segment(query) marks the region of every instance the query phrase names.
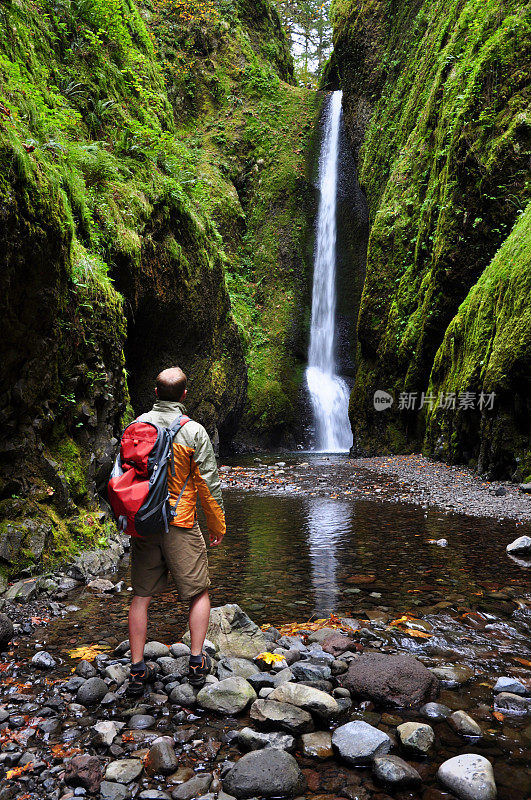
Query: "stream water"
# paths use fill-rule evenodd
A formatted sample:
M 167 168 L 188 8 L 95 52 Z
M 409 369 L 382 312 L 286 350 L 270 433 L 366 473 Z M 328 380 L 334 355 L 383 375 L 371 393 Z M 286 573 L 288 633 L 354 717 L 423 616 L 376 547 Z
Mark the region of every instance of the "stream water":
M 316 447 L 317 451 L 334 452 L 348 451 L 352 443 L 352 436 L 348 415 L 349 392 L 347 384 L 336 372 L 335 347 L 336 305 L 336 207 L 339 142 L 339 132 L 342 119 L 342 91 L 335 91 L 329 98 L 325 113 L 319 165 L 319 179 L 320 199 L 316 227 L 316 246 L 314 264 L 310 342 L 306 378 L 313 410 L 316 430 Z
M 477 752 L 488 757 L 494 765 L 499 800 L 525 800 L 530 790 L 529 755 L 531 728 L 528 717 L 494 716 L 492 687 L 499 676 L 506 675 L 529 681 L 531 600 L 526 569 L 506 556 L 505 545 L 516 536 L 530 532 L 531 526 L 444 513 L 406 504 L 325 497 L 289 490 L 273 492 L 237 489 L 224 490 L 229 535 L 223 545 L 209 552 L 214 605 L 236 602 L 258 623 L 303 622 L 331 614 L 355 618 L 381 638 L 384 647 L 413 653 L 428 666 L 454 665 L 469 668 L 474 677 L 452 689 L 443 687 L 439 700 L 453 710 L 466 709 L 480 724 L 484 733 L 482 740 L 463 740 L 444 722 L 435 723 L 436 749 L 430 760 L 413 763 L 423 776 L 423 791 L 395 793 L 393 797 L 437 800 L 451 796 L 437 788 L 436 768 L 444 759 L 463 752 Z M 128 562 L 126 557 L 112 580 L 125 579 L 122 592 L 109 596 L 93 595 L 85 588 L 70 598 L 80 609 L 54 621 L 37 637 L 50 653 L 63 659 L 56 675 L 70 676 L 73 663 L 66 652 L 73 647 L 97 642 L 110 651 L 127 636 Z M 347 781 L 360 780 L 371 798 L 385 798 L 371 783 L 369 770 L 346 770 L 335 763 L 300 759 L 304 766 L 313 769 L 313 788 L 307 796 L 335 796 Z M 168 643 L 178 640 L 185 630 L 185 610 L 173 592 L 153 600 L 148 637 Z M 383 714 L 376 709 L 361 707 L 353 714 L 392 733 L 395 725 L 404 720 L 424 721 L 415 711 Z M 189 725 L 200 725 L 203 735 L 219 739 L 225 731 L 245 725 L 249 719 L 225 720 L 191 715 Z M 407 613 L 417 618 L 429 638 L 415 638 L 389 623 Z M 334 459 L 305 455 L 328 471 L 334 474 Z M 429 541 L 445 537 L 449 546 L 442 548 Z M 230 747 L 224 746 L 219 756 L 233 758 Z

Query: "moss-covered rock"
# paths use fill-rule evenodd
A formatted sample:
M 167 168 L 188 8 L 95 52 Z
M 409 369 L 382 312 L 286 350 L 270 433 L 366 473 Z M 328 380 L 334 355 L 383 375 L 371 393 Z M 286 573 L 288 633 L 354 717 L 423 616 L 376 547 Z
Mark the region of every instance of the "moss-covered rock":
M 343 89 L 347 126 L 359 166 L 360 181 L 367 194 L 371 225 L 366 276 L 358 323 L 358 368 L 349 411 L 358 452 L 410 451 L 423 445 L 426 408 L 418 408 L 428 393 L 433 362 L 457 310 L 508 235 L 527 198 L 526 178 L 529 149 L 526 86 L 529 64 L 529 17 L 524 3 L 468 0 L 441 5 L 410 0 L 390 9 L 386 0 L 336 1 L 333 5 L 335 57 Z M 486 444 L 488 425 L 470 446 L 464 444 L 465 428 L 454 425 L 455 452 L 478 459 Z M 382 388 L 396 398 L 392 408 L 380 413 L 373 408 L 373 393 Z M 416 397 L 416 409 L 401 408 L 400 394 Z M 497 458 L 480 458 L 480 466 L 492 465 Z M 509 468 L 505 456 L 499 466 L 504 475 Z

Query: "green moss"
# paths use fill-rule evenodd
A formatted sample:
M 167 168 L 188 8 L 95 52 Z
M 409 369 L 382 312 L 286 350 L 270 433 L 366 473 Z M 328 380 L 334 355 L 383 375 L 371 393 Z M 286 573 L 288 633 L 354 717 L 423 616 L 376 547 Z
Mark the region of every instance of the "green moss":
M 337 0 L 333 5 L 335 57 L 343 87 L 347 122 L 359 162 L 360 181 L 367 193 L 371 224 L 366 278 L 358 322 L 358 369 L 351 407 L 351 418 L 359 448 L 369 450 L 394 447 L 397 438 L 390 432 L 400 427 L 404 442 L 399 449 L 420 448 L 424 438 L 424 412 L 398 410 L 399 393 L 427 393 L 434 357 L 459 306 L 509 234 L 527 199 L 526 165 L 529 154 L 526 84 L 529 67 L 529 18 L 525 3 L 470 0 L 440 4 L 408 1 L 390 9 L 386 0 L 366 0 L 360 3 Z M 385 418 L 374 412 L 370 398 L 376 388 L 393 392 L 396 402 Z
M 82 452 L 77 444 L 63 432 L 63 435 L 55 443 L 51 449 L 52 457 L 59 462 L 63 471 L 70 491 L 75 501 L 79 502 L 85 498 L 87 491 L 87 458 L 83 456 Z

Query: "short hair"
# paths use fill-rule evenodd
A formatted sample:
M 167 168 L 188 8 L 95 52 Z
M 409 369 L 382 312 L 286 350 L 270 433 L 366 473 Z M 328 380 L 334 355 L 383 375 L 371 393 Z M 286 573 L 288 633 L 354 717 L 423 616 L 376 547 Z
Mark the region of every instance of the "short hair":
M 161 400 L 180 401 L 187 386 L 187 378 L 184 372 L 178 367 L 171 367 L 160 372 L 156 379 L 157 396 Z

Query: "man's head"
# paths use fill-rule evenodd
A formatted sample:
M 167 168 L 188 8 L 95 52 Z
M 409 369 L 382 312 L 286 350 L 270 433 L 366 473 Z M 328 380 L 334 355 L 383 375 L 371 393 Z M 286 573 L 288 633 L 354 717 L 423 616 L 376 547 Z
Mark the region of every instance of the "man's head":
M 171 367 L 160 372 L 156 379 L 156 394 L 159 400 L 180 401 L 184 401 L 186 394 L 187 378 L 183 371 L 178 367 Z

